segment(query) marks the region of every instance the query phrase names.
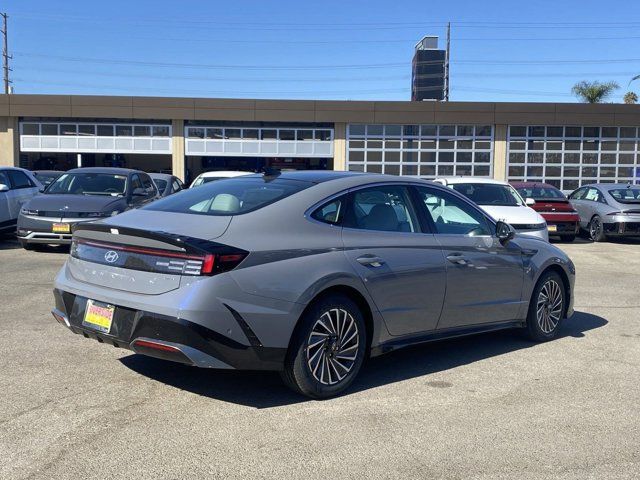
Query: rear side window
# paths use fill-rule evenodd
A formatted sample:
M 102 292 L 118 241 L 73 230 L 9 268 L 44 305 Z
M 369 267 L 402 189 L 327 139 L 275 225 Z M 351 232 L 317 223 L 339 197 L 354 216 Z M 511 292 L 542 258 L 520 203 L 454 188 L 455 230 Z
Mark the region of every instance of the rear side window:
M 343 196 L 342 198 L 335 199 L 327 203 L 314 211 L 311 215 L 312 218 L 321 222 L 336 225 L 340 222 L 343 214 L 345 201 Z
M 193 189 L 184 190 L 178 195 L 171 196 L 154 202 L 143 208 L 148 210 L 216 216 L 237 215 L 242 214 L 259 209 L 265 206 L 281 200 L 313 185 L 313 183 L 301 181 L 274 178 L 253 177 L 255 178 L 230 178 L 208 183 Z
M 14 189 L 29 188 L 36 186 L 29 178 L 27 175 L 20 171 L 16 170 L 8 170 L 7 173 Z

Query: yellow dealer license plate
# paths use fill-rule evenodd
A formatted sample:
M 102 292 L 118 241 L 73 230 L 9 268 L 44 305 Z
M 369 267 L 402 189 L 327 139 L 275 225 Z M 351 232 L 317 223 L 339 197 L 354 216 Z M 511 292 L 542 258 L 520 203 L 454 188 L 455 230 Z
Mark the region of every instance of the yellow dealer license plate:
M 103 333 L 109 333 L 111 326 L 115 310 L 115 306 L 99 302 L 89 299 L 86 306 L 85 315 L 82 324 L 83 325 L 99 331 Z
M 66 223 L 54 223 L 52 226 L 52 232 L 55 233 L 70 233 L 70 224 Z
M 557 230 L 557 226 L 555 225 L 548 225 L 548 231 L 552 232 L 556 232 Z

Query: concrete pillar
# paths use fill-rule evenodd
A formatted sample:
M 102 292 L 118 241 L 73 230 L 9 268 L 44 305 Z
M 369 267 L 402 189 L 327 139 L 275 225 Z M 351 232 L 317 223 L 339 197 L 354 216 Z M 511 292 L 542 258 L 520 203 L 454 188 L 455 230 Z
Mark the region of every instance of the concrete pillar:
M 346 137 L 346 133 L 347 123 L 334 123 L 334 156 L 333 169 L 337 171 L 342 171 L 346 170 L 346 156 L 347 152 Z
M 172 122 L 172 173 L 183 181 L 185 181 L 185 151 L 184 128 L 184 120 L 180 119 L 174 119 Z
M 19 166 L 19 130 L 17 117 L 0 117 L 0 166 Z
M 494 125 L 493 168 L 493 178 L 497 180 L 506 181 L 507 179 L 507 133 L 508 125 Z

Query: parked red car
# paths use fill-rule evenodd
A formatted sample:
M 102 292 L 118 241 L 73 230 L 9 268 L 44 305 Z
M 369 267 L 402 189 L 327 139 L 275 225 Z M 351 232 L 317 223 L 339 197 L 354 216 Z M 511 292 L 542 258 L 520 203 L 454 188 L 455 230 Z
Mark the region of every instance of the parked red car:
M 551 185 L 539 182 L 512 182 L 511 184 L 520 194 L 525 199 L 531 198 L 536 202 L 528 205 L 535 210 L 546 220 L 548 227 L 548 232 L 550 236 L 559 236 L 561 240 L 570 242 L 574 240 L 579 231 L 579 225 L 580 217 L 567 198 L 560 190 Z

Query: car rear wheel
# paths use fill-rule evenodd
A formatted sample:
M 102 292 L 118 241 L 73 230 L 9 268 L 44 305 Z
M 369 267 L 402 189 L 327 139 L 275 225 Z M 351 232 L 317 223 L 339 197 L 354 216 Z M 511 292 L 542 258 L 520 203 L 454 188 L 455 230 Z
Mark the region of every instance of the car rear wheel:
M 562 242 L 573 242 L 577 236 L 574 234 L 570 235 L 561 235 L 560 237 Z
M 601 218 L 596 214 L 591 220 L 588 227 L 589 235 L 590 239 L 595 242 L 601 242 L 606 240 L 606 236 Z
M 317 399 L 328 398 L 339 394 L 349 387 L 357 375 L 363 363 L 366 351 L 366 334 L 363 316 L 357 305 L 346 296 L 339 294 L 331 294 L 317 301 L 305 312 L 291 342 L 282 377 L 285 383 L 296 392 Z
M 528 336 L 531 340 L 540 342 L 552 340 L 557 336 L 560 325 L 566 310 L 566 294 L 564 282 L 558 273 L 552 271 L 543 274 L 536 285 L 529 306 L 526 329 Z

